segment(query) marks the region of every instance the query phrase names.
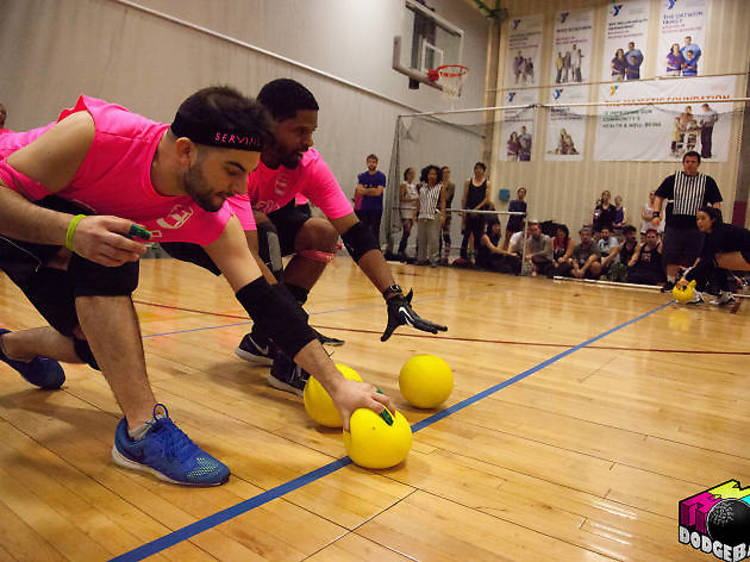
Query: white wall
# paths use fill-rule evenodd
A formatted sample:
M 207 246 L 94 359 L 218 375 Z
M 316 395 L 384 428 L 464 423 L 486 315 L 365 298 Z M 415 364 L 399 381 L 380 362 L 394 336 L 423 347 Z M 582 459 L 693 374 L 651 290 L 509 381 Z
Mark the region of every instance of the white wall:
M 229 83 L 254 96 L 265 82 L 281 76 L 299 80 L 313 91 L 321 106 L 317 146 L 331 166 L 346 192 L 351 194 L 356 174 L 364 168 L 364 156 L 372 151 L 380 155 L 382 170 L 388 170 L 396 115 L 416 109 L 424 112 L 448 107 L 438 90 L 423 86 L 418 90 L 407 89 L 407 78 L 391 69 L 393 35 L 400 33 L 403 0 L 141 0 L 137 4 L 276 53 L 365 87 L 396 101 L 388 101 L 235 44 L 113 0 L 0 0 L 4 28 L 0 38 L 0 64 L 4 78 L 0 83 L 0 99 L 8 109 L 7 127 L 21 131 L 53 120 L 61 108 L 70 106 L 80 92 L 107 99 L 158 120 L 170 122 L 180 101 L 195 90 L 208 84 Z M 438 13 L 465 30 L 464 63 L 474 68 L 457 108 L 480 106 L 483 100 L 488 20 L 467 2 L 454 0 L 431 0 Z

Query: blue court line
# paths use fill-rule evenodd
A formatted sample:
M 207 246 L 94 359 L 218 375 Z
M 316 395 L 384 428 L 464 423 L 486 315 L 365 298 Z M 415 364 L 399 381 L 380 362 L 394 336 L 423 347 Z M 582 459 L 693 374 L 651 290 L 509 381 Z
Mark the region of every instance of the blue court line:
M 138 561 L 155 554 L 247 512 L 335 472 L 352 463 L 348 456 L 336 460 L 328 464 L 207 517 L 186 526 L 116 557 L 111 561 Z M 641 320 L 673 304 L 668 302 L 566 350 L 546 360 L 523 372 L 434 414 L 411 426 L 414 433 L 419 431 L 454 413 L 459 411 L 535 373 L 573 353 L 617 331 Z
M 189 329 L 153 334 L 142 336 L 143 339 L 171 335 L 200 331 L 217 329 L 250 324 L 251 322 L 249 319 L 248 321 L 222 325 L 202 327 L 198 328 Z

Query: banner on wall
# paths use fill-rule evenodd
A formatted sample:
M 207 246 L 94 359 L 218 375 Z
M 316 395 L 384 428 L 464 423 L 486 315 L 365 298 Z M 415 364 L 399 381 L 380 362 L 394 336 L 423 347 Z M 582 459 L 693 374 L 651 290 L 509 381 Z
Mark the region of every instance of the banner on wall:
M 502 110 L 501 142 L 500 159 L 504 161 L 531 161 L 532 159 L 536 140 L 534 136 L 537 112 L 537 107 Z M 506 91 L 503 96 L 503 105 L 522 105 L 539 104 L 539 89 L 534 88 L 515 91 Z
M 680 161 L 687 150 L 695 150 L 713 161 L 727 161 L 730 148 L 732 102 L 721 102 L 735 96 L 736 76 L 696 78 L 692 80 L 659 80 L 599 85 L 599 102 L 640 102 L 657 104 L 662 101 L 680 101 L 680 104 L 660 105 L 645 105 L 614 107 L 599 107 L 597 123 L 594 160 L 658 161 Z
M 552 161 L 583 161 L 584 145 L 587 123 L 586 114 L 586 108 L 566 107 L 550 107 L 547 112 L 547 124 L 545 160 Z M 588 101 L 589 86 L 570 85 L 551 89 L 549 101 L 550 105 L 566 103 L 584 103 Z
M 620 0 L 607 6 L 607 17 L 605 31 L 603 63 L 601 81 L 633 79 L 640 79 L 645 66 L 645 49 L 647 41 L 650 0 Z
M 661 76 L 696 76 L 702 73 L 702 68 L 705 63 L 704 55 L 702 51 L 705 44 L 705 30 L 707 19 L 708 0 L 661 0 L 659 48 L 659 58 L 660 62 L 657 73 Z
M 539 14 L 509 20 L 508 45 L 504 83 L 506 88 L 511 88 L 515 86 L 538 86 L 544 16 Z
M 551 83 L 560 84 L 592 81 L 590 75 L 593 34 L 594 10 L 576 12 L 560 12 L 556 15 L 553 41 L 551 51 Z

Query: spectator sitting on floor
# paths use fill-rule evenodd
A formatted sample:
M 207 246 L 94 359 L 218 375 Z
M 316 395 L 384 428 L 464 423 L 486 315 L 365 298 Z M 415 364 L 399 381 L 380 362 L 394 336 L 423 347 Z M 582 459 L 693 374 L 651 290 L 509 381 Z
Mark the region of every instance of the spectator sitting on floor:
M 611 250 L 606 258 L 602 263 L 602 272 L 606 271 L 608 280 L 619 282 L 625 282 L 627 275 L 627 266 L 636 251 L 638 244 L 636 237 L 636 229 L 631 225 L 626 225 L 623 229 L 624 241 L 615 248 Z
M 615 249 L 618 245 L 618 240 L 611 232 L 609 228 L 603 227 L 599 233 L 597 245 L 601 254 L 603 258 L 608 256 L 611 250 Z
M 553 260 L 553 245 L 550 237 L 542 233 L 538 220 L 530 220 L 528 228 L 529 232 L 529 236 L 526 240 L 526 245 L 525 260 L 530 263 L 532 276 L 536 276 L 539 273 L 546 275 L 552 266 Z
M 500 272 L 520 272 L 520 258 L 503 249 L 501 242 L 502 237 L 500 224 L 498 219 L 493 217 L 487 224 L 486 231 L 481 237 L 477 254 L 477 266 L 484 269 Z
M 646 242 L 638 246 L 628 265 L 627 283 L 656 285 L 665 281 L 666 279 L 662 266 L 662 247 L 658 237 L 658 233 L 655 227 L 652 227 L 647 230 L 646 237 Z
M 555 236 L 553 240 L 553 269 L 549 273 L 550 276 L 559 275 L 558 270 L 562 264 L 567 264 L 572 255 L 575 245 L 574 240 L 570 237 L 568 227 L 564 224 L 559 224 L 557 228 Z
M 571 257 L 567 264 L 564 264 L 558 267 L 558 274 L 564 276 L 580 278 L 585 278 L 598 279 L 601 271 L 600 253 L 598 248 L 593 239 L 591 229 L 586 226 L 579 231 L 581 242 L 575 246 Z

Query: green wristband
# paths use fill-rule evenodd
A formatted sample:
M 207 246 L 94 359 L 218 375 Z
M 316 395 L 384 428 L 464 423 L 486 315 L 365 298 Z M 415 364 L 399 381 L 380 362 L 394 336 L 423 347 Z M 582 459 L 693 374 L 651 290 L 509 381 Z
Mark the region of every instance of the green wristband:
M 87 215 L 79 214 L 74 217 L 71 221 L 66 232 L 65 245 L 66 248 L 71 251 L 74 251 L 73 242 L 73 238 L 76 228 L 78 224 Z

